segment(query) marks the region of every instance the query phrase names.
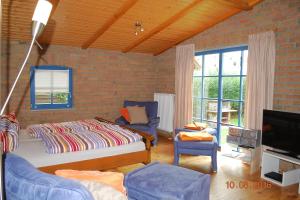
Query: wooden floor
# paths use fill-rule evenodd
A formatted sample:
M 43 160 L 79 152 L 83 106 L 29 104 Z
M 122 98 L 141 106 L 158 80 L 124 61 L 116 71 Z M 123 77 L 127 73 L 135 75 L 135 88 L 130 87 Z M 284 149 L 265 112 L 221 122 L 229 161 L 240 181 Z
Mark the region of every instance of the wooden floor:
M 211 175 L 211 182 L 210 199 L 213 200 L 275 200 L 289 200 L 296 199 L 300 200 L 300 194 L 298 197 L 298 185 L 293 185 L 288 187 L 282 188 L 272 184 L 268 189 L 261 178 L 260 180 L 259 173 L 251 176 L 249 174 L 249 166 L 236 159 L 222 156 L 219 152 L 218 157 L 218 173 L 211 173 L 210 166 L 210 158 L 205 156 L 181 156 L 180 161 L 180 166 L 195 170 L 204 173 L 210 173 Z M 173 142 L 165 137 L 159 137 L 159 141 L 158 146 L 152 148 L 152 162 L 158 161 L 171 164 L 173 161 Z M 126 173 L 144 165 L 142 164 L 137 164 L 115 169 L 120 172 Z M 231 181 L 235 183 L 238 188 L 231 189 L 227 187 L 227 183 L 231 182 Z M 244 189 L 245 185 L 252 188 Z M 243 188 L 239 188 L 240 185 Z

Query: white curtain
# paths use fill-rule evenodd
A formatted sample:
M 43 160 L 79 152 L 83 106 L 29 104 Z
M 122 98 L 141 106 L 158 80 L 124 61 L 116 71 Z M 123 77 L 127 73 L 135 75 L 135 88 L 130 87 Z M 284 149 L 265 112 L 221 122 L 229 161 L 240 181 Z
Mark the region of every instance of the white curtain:
M 182 45 L 176 47 L 176 52 L 175 75 L 175 111 L 174 128 L 178 128 L 182 127 L 188 123 L 192 122 L 192 83 L 193 79 L 194 61 L 194 44 L 190 44 L 188 45 Z
M 273 109 L 273 96 L 274 82 L 275 60 L 275 35 L 273 31 L 255 34 L 249 36 L 248 57 L 247 80 L 246 88 L 245 111 L 245 127 L 248 128 L 260 130 L 262 129 L 262 121 L 263 109 Z

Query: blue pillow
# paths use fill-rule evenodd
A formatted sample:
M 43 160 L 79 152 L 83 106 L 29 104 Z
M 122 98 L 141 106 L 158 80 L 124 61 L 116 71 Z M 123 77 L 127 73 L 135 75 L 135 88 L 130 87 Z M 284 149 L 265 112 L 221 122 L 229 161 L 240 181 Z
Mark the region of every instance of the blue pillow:
M 72 200 L 93 200 L 92 196 L 85 187 L 74 181 L 53 175 L 42 172 L 38 170 L 26 160 L 20 157 L 10 153 L 7 153 L 5 159 L 4 178 L 6 198 L 8 200 L 61 200 L 65 199 Z

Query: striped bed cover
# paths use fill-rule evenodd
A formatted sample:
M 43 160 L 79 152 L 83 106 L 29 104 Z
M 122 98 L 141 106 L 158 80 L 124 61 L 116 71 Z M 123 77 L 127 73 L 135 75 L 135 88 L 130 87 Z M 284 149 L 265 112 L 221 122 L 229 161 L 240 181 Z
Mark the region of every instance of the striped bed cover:
M 12 114 L 4 115 L 0 116 L 0 140 L 2 143 L 2 151 L 5 152 L 9 152 L 13 151 L 17 149 L 19 144 L 18 143 L 18 135 L 20 127 L 19 128 L 19 123 L 16 118 L 15 115 L 16 114 L 10 113 Z
M 27 129 L 30 135 L 37 138 L 41 138 L 46 147 L 46 152 L 52 154 L 69 152 L 89 150 L 123 145 L 135 142 L 141 141 L 142 137 L 138 134 L 131 131 L 123 128 L 117 125 L 112 124 L 103 122 L 93 119 L 88 119 L 86 120 L 82 120 L 69 122 L 55 123 L 50 123 L 34 125 L 27 127 Z

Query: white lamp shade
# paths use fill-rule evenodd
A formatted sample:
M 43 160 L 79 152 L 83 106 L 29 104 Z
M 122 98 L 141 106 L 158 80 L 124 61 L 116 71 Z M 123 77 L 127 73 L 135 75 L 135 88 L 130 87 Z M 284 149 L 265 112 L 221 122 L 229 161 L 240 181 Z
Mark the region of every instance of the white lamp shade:
M 33 21 L 39 22 L 45 25 L 46 25 L 52 9 L 52 4 L 49 2 L 45 0 L 39 0 L 37 4 L 33 15 L 32 20 Z

